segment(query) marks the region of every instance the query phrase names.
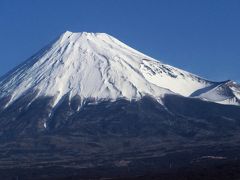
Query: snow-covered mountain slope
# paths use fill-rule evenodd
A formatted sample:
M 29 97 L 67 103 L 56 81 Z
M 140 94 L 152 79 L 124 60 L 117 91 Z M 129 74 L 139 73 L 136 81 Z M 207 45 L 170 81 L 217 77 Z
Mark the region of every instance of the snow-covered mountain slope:
M 204 79 L 192 74 L 166 64 L 163 64 L 157 61 L 153 61 L 145 59 L 143 59 L 140 69 L 144 76 L 149 82 L 161 87 L 168 89 L 175 93 L 185 96 L 189 96 L 198 89 L 203 88 L 209 87 L 216 84 L 216 83 L 205 80 Z
M 159 101 L 166 94 L 174 93 L 185 96 L 191 96 L 198 97 L 220 103 L 239 104 L 239 86 L 233 86 L 231 89 L 232 94 L 228 96 L 222 93 L 218 93 L 222 86 L 217 83 L 206 80 L 195 75 L 160 62 L 133 49 L 111 36 L 104 33 L 74 33 L 67 31 L 58 39 L 35 55 L 18 67 L 0 79 L 0 98 L 6 97 L 10 97 L 6 107 L 24 94 L 34 91 L 38 92 L 35 98 L 43 96 L 50 96 L 55 97 L 54 106 L 68 93 L 70 98 L 76 95 L 80 96 L 81 100 L 89 98 L 99 101 L 103 99 L 113 100 L 124 98 L 129 100 L 134 99 L 139 99 L 146 95 L 152 96 Z M 195 92 L 208 88 L 207 92 L 200 94 Z M 236 100 L 230 102 L 229 97 Z
M 191 96 L 196 97 L 198 97 L 208 101 L 211 101 L 216 102 L 222 104 L 226 104 L 239 105 L 240 103 L 240 86 L 235 82 L 231 81 L 227 81 L 225 82 L 219 83 L 218 85 L 214 86 L 206 91 L 200 90 L 199 91 L 192 94 Z

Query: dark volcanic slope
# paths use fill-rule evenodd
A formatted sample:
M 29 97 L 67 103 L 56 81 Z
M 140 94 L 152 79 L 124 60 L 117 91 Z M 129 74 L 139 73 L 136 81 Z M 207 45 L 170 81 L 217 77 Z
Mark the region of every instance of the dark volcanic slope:
M 240 109 L 236 106 L 228 106 L 202 101 L 197 99 L 171 95 L 164 97 L 164 107 L 149 96 L 137 101 L 128 101 L 121 98 L 115 102 L 104 101 L 97 104 L 90 100 L 86 101 L 81 109 L 77 111 L 80 100 L 77 96 L 71 100 L 66 96 L 59 106 L 54 109 L 54 113 L 50 116 L 52 97 L 39 98 L 30 103 L 33 99 L 35 93 L 30 93 L 20 99 L 0 113 L 0 175 L 4 178 L 19 177 L 24 179 L 29 178 L 80 177 L 84 178 L 97 177 L 144 177 L 152 175 L 159 176 L 159 172 L 172 174 L 182 168 L 192 169 L 191 174 L 195 172 L 194 167 L 201 172 L 201 165 L 212 163 L 214 169 L 217 165 L 232 162 L 238 165 L 240 133 Z M 46 129 L 38 124 L 48 121 Z M 0 104 L 4 104 L 5 100 L 1 99 Z

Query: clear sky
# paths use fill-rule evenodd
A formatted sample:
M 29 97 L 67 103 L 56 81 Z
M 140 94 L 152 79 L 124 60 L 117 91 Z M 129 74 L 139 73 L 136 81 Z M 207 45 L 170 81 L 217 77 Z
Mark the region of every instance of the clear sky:
M 0 0 L 0 75 L 2 75 L 29 57 L 63 32 L 67 30 L 77 32 L 85 31 L 90 32 L 105 32 L 115 37 L 136 49 L 144 53 L 164 62 L 186 70 L 212 80 L 222 80 L 231 79 L 240 82 L 240 0 Z

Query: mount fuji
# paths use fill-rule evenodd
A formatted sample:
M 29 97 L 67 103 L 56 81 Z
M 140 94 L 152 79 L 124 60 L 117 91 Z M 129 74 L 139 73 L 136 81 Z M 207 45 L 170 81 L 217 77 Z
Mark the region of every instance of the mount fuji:
M 5 105 L 6 107 L 20 97 L 32 91 L 37 91 L 35 99 L 42 96 L 50 96 L 54 97 L 53 108 L 67 94 L 70 94 L 69 99 L 77 95 L 83 100 L 90 98 L 100 101 L 105 99 L 114 100 L 120 98 L 124 98 L 129 100 L 136 99 L 141 99 L 141 97 L 148 95 L 160 101 L 165 94 L 177 94 L 188 97 L 195 97 L 214 102 L 226 104 L 234 104 L 239 105 L 240 92 L 239 87 L 235 82 L 229 81 L 219 83 L 206 80 L 193 74 L 162 63 L 131 48 L 109 35 L 102 33 L 73 33 L 68 31 L 63 34 L 53 43 L 49 45 L 0 80 L 0 98 L 9 97 L 9 101 Z
M 210 81 L 196 75 L 163 63 L 140 52 L 128 46 L 110 35 L 103 33 L 75 33 L 67 31 L 54 41 L 4 76 L 0 78 L 0 175 L 4 178 L 13 178 L 12 172 L 23 178 L 36 178 L 36 176 L 44 178 L 71 177 L 75 176 L 83 178 L 105 178 L 121 176 L 126 178 L 138 175 L 154 174 L 160 170 L 164 173 L 184 167 L 189 167 L 189 163 L 199 167 L 199 162 L 226 160 L 230 160 L 238 158 L 240 127 L 240 85 L 230 80 L 219 82 Z M 33 173 L 29 176 L 29 169 Z

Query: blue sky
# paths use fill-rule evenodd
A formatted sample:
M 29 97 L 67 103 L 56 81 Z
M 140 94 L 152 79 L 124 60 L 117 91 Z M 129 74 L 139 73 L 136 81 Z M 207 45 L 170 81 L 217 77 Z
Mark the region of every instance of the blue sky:
M 110 34 L 136 49 L 140 51 L 164 62 L 186 70 L 212 80 L 222 80 L 231 79 L 240 82 L 240 1 L 238 0 L 20 0 L 0 0 L 0 65 L 0 75 L 2 75 L 29 57 L 63 32 L 67 30 L 78 32 L 82 31 L 95 32 L 105 32 Z

